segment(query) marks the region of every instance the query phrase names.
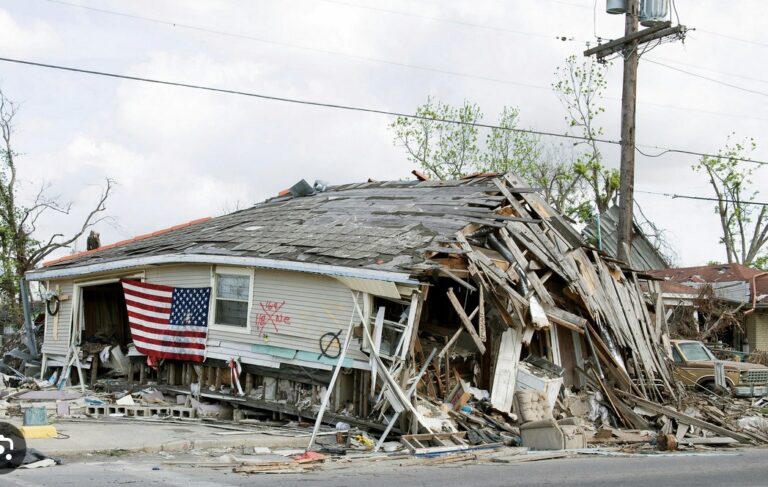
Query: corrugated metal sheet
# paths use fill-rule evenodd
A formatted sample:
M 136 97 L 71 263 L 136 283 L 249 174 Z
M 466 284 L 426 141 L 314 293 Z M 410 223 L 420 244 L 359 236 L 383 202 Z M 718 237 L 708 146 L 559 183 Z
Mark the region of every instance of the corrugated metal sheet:
M 631 260 L 630 265 L 633 269 L 640 270 L 663 269 L 670 266 L 645 236 L 637 225 L 633 225 L 634 234 L 632 244 Z M 618 244 L 618 224 L 619 208 L 615 206 L 601 215 L 600 222 L 602 246 L 603 252 L 616 259 Z M 593 241 L 597 241 L 597 224 L 593 222 L 584 228 L 583 233 L 585 237 Z
M 751 300 L 750 287 L 750 282 L 736 281 L 734 282 L 719 282 L 710 284 L 714 290 L 716 296 L 722 299 L 738 302 L 746 302 Z

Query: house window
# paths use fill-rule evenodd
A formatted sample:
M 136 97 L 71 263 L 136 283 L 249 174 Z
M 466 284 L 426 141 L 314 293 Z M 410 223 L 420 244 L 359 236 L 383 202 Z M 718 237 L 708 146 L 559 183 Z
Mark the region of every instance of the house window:
M 248 318 L 251 290 L 251 279 L 252 273 L 248 270 L 216 270 L 214 290 L 215 294 L 214 317 L 213 324 L 237 328 L 248 329 Z

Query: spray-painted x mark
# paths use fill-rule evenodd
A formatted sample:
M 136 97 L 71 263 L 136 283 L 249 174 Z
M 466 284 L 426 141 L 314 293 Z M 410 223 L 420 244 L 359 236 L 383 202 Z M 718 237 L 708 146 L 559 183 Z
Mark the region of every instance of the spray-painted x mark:
M 267 322 L 272 324 L 276 332 L 279 332 L 275 318 L 279 312 L 281 308 L 285 305 L 285 301 L 279 303 L 272 301 L 263 301 L 259 303 Z M 268 323 L 264 323 L 264 326 L 261 327 L 263 331 L 263 327 Z

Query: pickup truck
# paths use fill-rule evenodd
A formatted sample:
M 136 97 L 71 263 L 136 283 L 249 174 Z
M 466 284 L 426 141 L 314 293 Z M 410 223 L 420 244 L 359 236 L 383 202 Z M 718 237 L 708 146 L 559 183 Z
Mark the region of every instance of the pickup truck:
M 702 342 L 693 340 L 671 340 L 672 347 L 671 352 L 672 358 L 676 365 L 675 377 L 688 387 L 696 387 L 707 390 L 715 390 L 715 362 L 719 360 L 714 355 Z M 747 397 L 760 397 L 768 395 L 768 368 L 763 365 L 724 360 L 725 380 L 728 388 L 733 395 Z

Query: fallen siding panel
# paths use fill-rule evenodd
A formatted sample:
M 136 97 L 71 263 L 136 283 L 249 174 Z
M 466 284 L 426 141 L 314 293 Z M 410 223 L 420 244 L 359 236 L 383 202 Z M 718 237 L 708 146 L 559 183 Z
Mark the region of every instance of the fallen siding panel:
M 60 300 L 60 309 L 56 316 L 58 317 L 58 323 L 56 323 L 56 317 L 52 316 L 46 311 L 46 315 L 44 339 L 41 352 L 46 354 L 61 355 L 66 355 L 69 347 L 71 325 L 72 321 L 73 285 L 73 280 L 50 281 L 51 289 L 55 290 L 58 285 L 59 291 L 59 296 L 68 296 L 68 299 Z

